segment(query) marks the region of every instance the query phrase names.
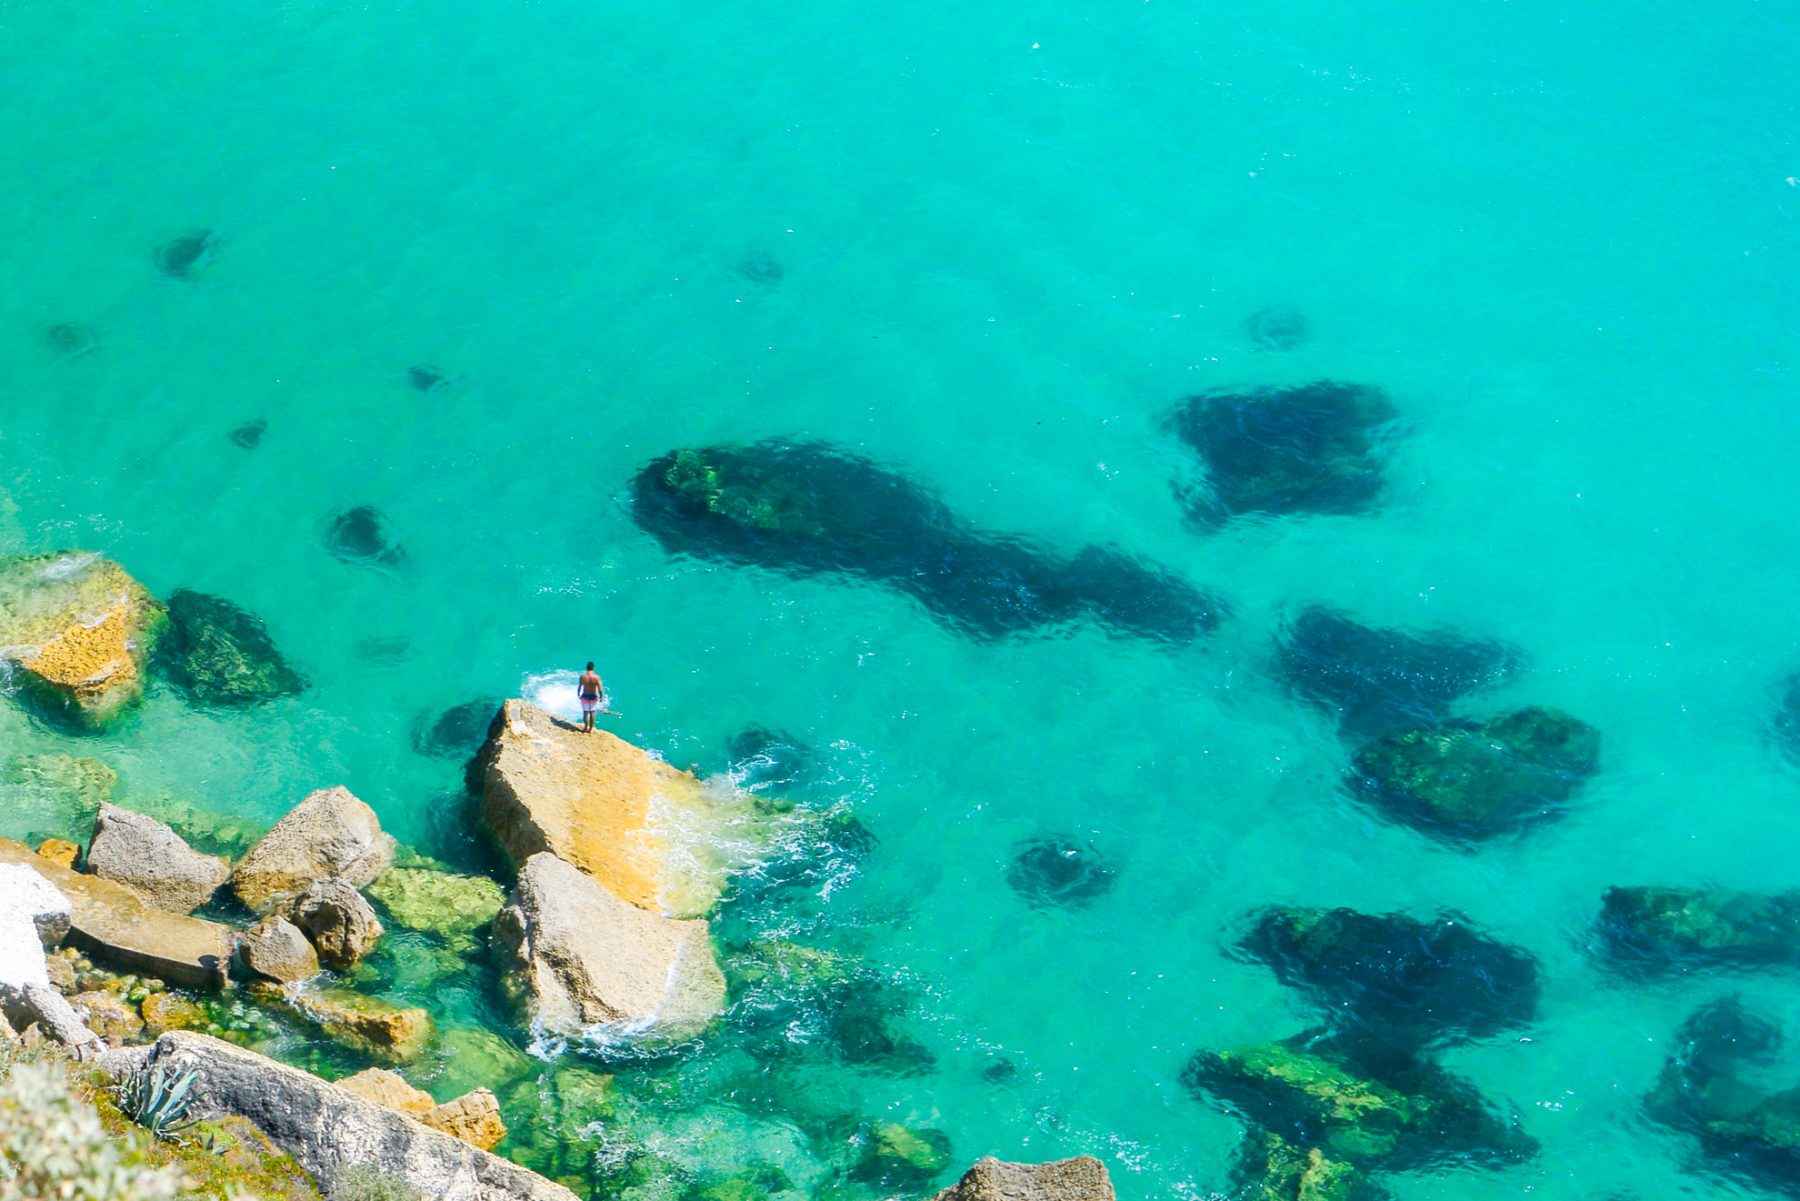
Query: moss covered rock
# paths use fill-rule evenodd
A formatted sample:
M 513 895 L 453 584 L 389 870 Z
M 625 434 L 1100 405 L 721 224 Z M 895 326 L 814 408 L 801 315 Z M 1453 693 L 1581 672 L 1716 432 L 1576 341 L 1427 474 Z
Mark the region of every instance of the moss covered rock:
M 259 618 L 225 599 L 180 588 L 171 594 L 168 601 L 169 627 L 159 643 L 154 664 L 166 678 L 192 702 L 205 707 L 228 707 L 252 704 L 301 691 L 306 682 L 282 657 Z
M 404 1007 L 345 989 L 287 990 L 258 985 L 258 994 L 267 1001 L 283 1003 L 335 1041 L 381 1062 L 401 1064 L 414 1061 L 424 1053 L 435 1035 L 435 1025 L 424 1009 Z
M 1363 1173 L 1349 1163 L 1329 1158 L 1318 1147 L 1302 1148 L 1277 1135 L 1264 1133 L 1246 1140 L 1236 1172 L 1241 1184 L 1239 1195 L 1247 1201 L 1365 1201 L 1375 1195 Z
M 1354 792 L 1392 819 L 1434 835 L 1455 840 L 1481 840 L 1516 831 L 1529 824 L 1551 818 L 1599 767 L 1599 734 L 1593 727 L 1557 710 L 1530 706 L 1481 723 L 1456 720 L 1390 734 L 1365 746 L 1355 757 L 1351 782 Z
M 1194 1056 L 1183 1073 L 1184 1083 L 1229 1105 L 1261 1132 L 1278 1132 L 1298 1146 L 1317 1149 L 1328 1159 L 1347 1162 L 1360 1168 L 1407 1169 L 1450 1160 L 1496 1163 L 1514 1162 L 1535 1153 L 1536 1144 L 1493 1113 L 1472 1086 L 1428 1060 L 1387 1053 L 1366 1054 L 1351 1045 L 1314 1041 L 1305 1037 L 1228 1052 L 1202 1052 Z
M 0 834 L 38 842 L 48 838 L 78 843 L 88 837 L 101 805 L 112 801 L 118 779 L 113 769 L 98 759 L 60 754 L 25 754 L 11 757 L 0 772 Z
M 1765 967 L 1800 963 L 1800 892 L 1767 894 L 1719 888 L 1636 886 L 1608 888 L 1603 897 L 1600 928 L 1606 953 L 1615 965 L 1634 971 L 1657 972 L 1710 967 Z
M 890 1188 L 913 1187 L 928 1183 L 946 1171 L 952 1164 L 952 1148 L 948 1136 L 936 1128 L 922 1127 L 916 1128 L 893 1122 L 876 1123 L 869 1131 L 855 1172 L 860 1178 Z
M 505 903 L 505 892 L 499 884 L 488 878 L 413 867 L 396 867 L 385 872 L 365 890 L 389 915 L 397 925 L 409 929 L 436 933 L 452 941 L 462 940 L 493 921 Z

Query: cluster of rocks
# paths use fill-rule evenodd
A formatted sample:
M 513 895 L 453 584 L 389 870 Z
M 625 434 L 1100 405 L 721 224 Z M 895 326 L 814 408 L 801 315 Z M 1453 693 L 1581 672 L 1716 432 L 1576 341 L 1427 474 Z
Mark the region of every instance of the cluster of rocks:
M 156 671 L 194 704 L 205 706 L 242 705 L 300 691 L 306 681 L 285 662 L 257 618 L 222 598 L 178 589 L 165 606 L 114 562 L 93 554 L 66 551 L 18 558 L 0 564 L 0 655 L 27 686 L 24 694 L 40 713 L 86 728 L 105 726 L 142 696 L 146 675 Z
M 1534 1017 L 1539 993 L 1536 959 L 1478 931 L 1457 914 L 1422 919 L 1403 914 L 1370 915 L 1354 911 L 1272 907 L 1257 914 L 1239 949 L 1317 1005 L 1325 1024 L 1278 1042 L 1225 1051 L 1200 1051 L 1182 1073 L 1185 1085 L 1230 1107 L 1251 1127 L 1235 1167 L 1241 1192 L 1271 1201 L 1342 1201 L 1375 1194 L 1380 1174 L 1454 1163 L 1495 1165 L 1520 1161 L 1536 1153 L 1536 1143 L 1436 1059 L 1437 1047 L 1524 1024 Z

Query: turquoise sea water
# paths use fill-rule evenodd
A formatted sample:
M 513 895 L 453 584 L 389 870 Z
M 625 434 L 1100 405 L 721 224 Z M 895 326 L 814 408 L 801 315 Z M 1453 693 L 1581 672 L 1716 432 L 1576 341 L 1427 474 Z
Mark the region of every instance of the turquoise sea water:
M 1800 770 L 1770 749 L 1766 725 L 1800 660 L 1796 376 L 1800 16 L 1790 5 L 1324 5 L 760 6 L 727 0 L 704 7 L 0 4 L 0 490 L 0 551 L 103 550 L 161 595 L 185 585 L 256 611 L 313 686 L 252 714 L 206 715 L 161 692 L 105 738 L 72 738 L 0 709 L 0 746 L 102 756 L 136 795 L 165 792 L 266 822 L 317 786 L 349 785 L 398 836 L 440 854 L 470 854 L 457 765 L 412 750 L 419 716 L 597 658 L 627 738 L 710 771 L 745 724 L 777 726 L 817 748 L 824 778 L 803 800 L 847 803 L 880 840 L 858 869 L 802 903 L 724 917 L 864 954 L 888 974 L 936 1068 L 908 1076 L 812 1061 L 771 1074 L 723 1033 L 677 1061 L 616 1065 L 630 1102 L 600 1141 L 646 1140 L 704 1179 L 752 1160 L 777 1164 L 803 1193 L 825 1177 L 837 1113 L 939 1127 L 963 1162 L 1098 1153 L 1129 1200 L 1222 1192 L 1242 1124 L 1176 1080 L 1189 1054 L 1295 1034 L 1317 1013 L 1228 946 L 1266 902 L 1461 912 L 1541 959 L 1546 995 L 1535 1025 L 1445 1056 L 1543 1145 L 1523 1166 L 1389 1177 L 1397 1198 L 1736 1196 L 1640 1109 L 1683 1016 L 1731 987 L 1800 1027 L 1800 978 L 1619 983 L 1589 951 L 1601 889 L 1624 882 L 1799 887 Z M 672 447 L 776 436 L 828 439 L 901 469 L 982 527 L 1029 534 L 1064 552 L 1098 541 L 1156 560 L 1227 599 L 1233 615 L 1201 644 L 1177 652 L 1080 626 L 1045 637 L 973 642 L 886 588 L 671 557 L 630 520 L 631 476 Z M 1531 670 L 1468 708 L 1555 704 L 1602 729 L 1605 769 L 1562 821 L 1469 854 L 1380 821 L 1342 794 L 1345 744 L 1269 678 L 1274 634 L 1312 602 L 1391 627 L 1451 626 L 1523 647 Z M 1404 418 L 1377 513 L 1187 529 L 1168 483 L 1190 463 L 1161 418 L 1185 394 L 1323 377 L 1384 387 Z M 1032 910 L 1006 884 L 1014 843 L 1046 832 L 1088 838 L 1119 867 L 1117 886 L 1085 910 Z M 394 571 L 340 563 L 321 544 L 333 512 L 376 505 L 408 552 Z M 1286 354 L 1255 349 L 1241 322 L 1271 304 L 1302 313 L 1312 337 Z M 510 1029 L 480 979 L 431 998 L 445 1024 Z M 218 247 L 186 280 L 156 270 L 155 245 L 209 227 Z M 92 334 L 91 350 L 59 354 L 45 331 L 72 322 Z M 508 1095 L 515 1133 L 543 1121 L 526 1090 Z M 453 376 L 429 396 L 406 381 L 417 363 Z M 254 451 L 226 436 L 252 417 L 269 423 Z

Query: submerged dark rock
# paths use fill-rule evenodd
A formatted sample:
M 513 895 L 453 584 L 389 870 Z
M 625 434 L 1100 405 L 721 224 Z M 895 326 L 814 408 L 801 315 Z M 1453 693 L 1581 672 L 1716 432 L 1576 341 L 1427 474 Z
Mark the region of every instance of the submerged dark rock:
M 881 1070 L 897 1075 L 916 1075 L 935 1068 L 936 1056 L 921 1042 L 895 1030 L 892 1023 L 905 1012 L 903 993 L 888 982 L 862 975 L 832 994 L 825 1007 L 827 1033 L 837 1054 L 848 1063 Z
M 1041 837 L 1022 841 L 1015 849 L 1013 860 L 1007 871 L 1008 884 L 1033 907 L 1084 907 L 1112 889 L 1118 872 L 1092 846 L 1061 837 Z
M 1788 679 L 1782 702 L 1773 721 L 1773 728 L 1776 741 L 1781 750 L 1796 761 L 1800 763 L 1800 673 Z
M 1603 896 L 1599 930 L 1605 955 L 1617 967 L 1645 974 L 1725 967 L 1750 969 L 1800 964 L 1800 891 L 1769 894 L 1714 888 L 1637 886 L 1608 888 Z
M 210 229 L 204 229 L 174 238 L 158 246 L 153 256 L 157 266 L 165 273 L 173 277 L 184 278 L 189 276 L 193 268 L 212 252 L 216 244 L 216 237 Z
M 1280 643 L 1272 668 L 1293 695 L 1334 714 L 1345 734 L 1367 737 L 1441 721 L 1453 701 L 1469 692 L 1498 685 L 1523 665 L 1522 653 L 1496 640 L 1468 638 L 1450 631 L 1409 632 L 1367 627 L 1336 611 L 1315 607 L 1302 611 Z
M 1694 1137 L 1711 1166 L 1728 1175 L 1791 1193 L 1800 1189 L 1800 1085 L 1771 1090 L 1759 1081 L 1774 1070 L 1792 1076 L 1791 1065 L 1778 1061 L 1785 1040 L 1776 1025 L 1748 1011 L 1737 997 L 1724 997 L 1698 1009 L 1677 1031 L 1675 1049 L 1645 1102 L 1646 1112 L 1655 1120 Z
M 1391 819 L 1443 838 L 1473 841 L 1491 838 L 1552 818 L 1599 767 L 1599 733 L 1593 727 L 1556 710 L 1531 706 L 1482 722 L 1456 720 L 1390 734 L 1366 745 L 1355 757 L 1350 780 L 1352 791 Z
M 48 327 L 45 332 L 45 343 L 54 354 L 63 358 L 76 358 L 91 352 L 97 345 L 97 336 L 91 328 L 77 323 L 58 323 Z
M 1305 320 L 1296 310 L 1281 306 L 1272 306 L 1253 313 L 1244 322 L 1245 331 L 1253 345 L 1264 350 L 1285 352 L 1294 349 L 1308 339 L 1309 331 Z
M 449 387 L 451 382 L 449 375 L 436 367 L 421 365 L 415 365 L 407 370 L 408 381 L 413 388 L 421 392 L 430 393 L 441 391 Z
M 734 774 L 743 788 L 755 792 L 792 790 L 804 784 L 816 771 L 815 751 L 802 740 L 784 731 L 774 730 L 758 725 L 750 725 L 735 733 L 728 742 L 728 750 Z
M 1268 965 L 1284 985 L 1302 990 L 1328 1010 L 1337 1028 L 1361 1031 L 1399 1046 L 1419 1046 L 1449 1036 L 1480 1037 L 1532 1021 L 1540 995 L 1537 960 L 1527 952 L 1483 934 L 1459 914 L 1446 912 L 1426 921 L 1403 914 L 1371 915 L 1344 908 L 1330 910 L 1277 906 L 1262 910 L 1240 947 L 1248 956 Z
M 1183 399 L 1170 418 L 1171 431 L 1199 455 L 1205 470 L 1204 484 L 1177 487 L 1190 519 L 1210 528 L 1236 517 L 1301 513 L 1348 514 L 1369 509 L 1382 489 L 1383 428 L 1395 419 L 1395 411 L 1380 390 L 1364 386 L 1323 381 L 1296 387 L 1211 392 Z
M 302 691 L 307 686 L 304 678 L 290 667 L 273 642 L 260 619 L 226 599 L 179 588 L 168 597 L 169 626 L 156 648 L 155 667 L 194 704 L 208 707 L 227 707 L 253 704 Z
M 428 712 L 420 716 L 415 723 L 412 741 L 414 749 L 420 754 L 440 758 L 468 759 L 480 750 L 502 705 L 501 698 L 468 701 L 434 714 Z
M 348 561 L 391 566 L 398 563 L 404 556 L 404 550 L 390 541 L 383 516 L 373 507 L 364 505 L 352 508 L 337 515 L 329 525 L 326 536 L 326 547 L 338 558 Z
M 1233 1166 L 1233 1176 L 1240 1188 L 1234 1195 L 1245 1201 L 1380 1201 L 1388 1194 L 1368 1180 L 1366 1174 L 1347 1161 L 1332 1159 L 1317 1147 L 1301 1148 L 1278 1134 L 1264 1131 L 1250 1134 L 1242 1141 Z
M 1113 633 L 1187 644 L 1218 623 L 1218 602 L 1168 572 L 1113 550 L 1090 547 L 1068 561 L 1023 539 L 980 531 L 961 520 L 930 492 L 903 476 L 860 456 L 820 443 L 765 443 L 680 450 L 655 459 L 636 476 L 633 517 L 669 551 L 776 570 L 798 577 L 826 574 L 853 576 L 889 585 L 919 601 L 942 620 L 971 637 L 991 638 L 1041 631 L 1089 616 Z
M 1241 1115 L 1256 1135 L 1277 1134 L 1305 1159 L 1317 1151 L 1322 1161 L 1349 1165 L 1360 1171 L 1414 1170 L 1453 1164 L 1497 1165 L 1522 1161 L 1536 1153 L 1536 1142 L 1496 1114 L 1471 1084 L 1428 1060 L 1401 1054 L 1373 1054 L 1364 1048 L 1303 1035 L 1280 1042 L 1226 1052 L 1199 1051 L 1188 1063 L 1181 1080 L 1196 1096 L 1211 1096 Z
M 735 269 L 735 273 L 747 281 L 771 289 L 777 286 L 784 277 L 784 269 L 779 262 L 765 255 L 752 255 L 741 261 Z
M 267 419 L 258 418 L 247 422 L 231 431 L 229 437 L 234 444 L 244 449 L 254 449 L 259 445 L 268 427 Z

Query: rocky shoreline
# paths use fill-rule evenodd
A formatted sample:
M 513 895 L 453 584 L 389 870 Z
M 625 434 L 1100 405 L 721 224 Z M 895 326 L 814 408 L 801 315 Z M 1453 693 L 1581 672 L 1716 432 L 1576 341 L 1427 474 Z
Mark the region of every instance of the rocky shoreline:
M 734 871 L 765 847 L 793 806 L 705 782 L 604 731 L 589 734 L 522 699 L 499 704 L 468 774 L 483 833 L 514 873 L 508 881 L 453 870 L 397 843 L 370 807 L 340 785 L 312 791 L 267 831 L 219 830 L 195 811 L 148 813 L 114 802 L 112 770 L 95 760 L 43 756 L 22 767 L 64 804 L 57 837 L 0 842 L 0 1037 L 17 1046 L 54 1049 L 121 1086 L 134 1079 L 183 1079 L 197 1110 L 246 1122 L 328 1196 L 355 1172 L 372 1171 L 419 1195 L 452 1201 L 576 1197 L 571 1188 L 493 1153 L 509 1136 L 495 1092 L 481 1086 L 440 1101 L 394 1069 L 417 1063 L 440 1038 L 430 1013 L 355 987 L 359 967 L 396 931 L 430 939 L 448 958 L 494 956 L 519 1034 L 659 1052 L 701 1035 L 725 1012 L 729 985 L 708 919 Z M 99 731 L 139 699 L 147 675 L 158 672 L 195 705 L 246 704 L 304 688 L 252 616 L 219 599 L 181 592 L 166 607 L 107 559 L 64 553 L 13 562 L 0 582 L 0 644 L 38 714 L 74 730 Z M 1034 1167 L 985 1160 L 945 1197 L 1111 1198 L 1104 1167 L 1089 1159 Z M 890 1123 L 871 1126 L 864 1157 L 876 1181 L 924 1182 L 949 1165 L 939 1133 Z M 271 1019 L 303 1025 L 367 1066 L 333 1080 L 257 1052 L 248 1031 Z

